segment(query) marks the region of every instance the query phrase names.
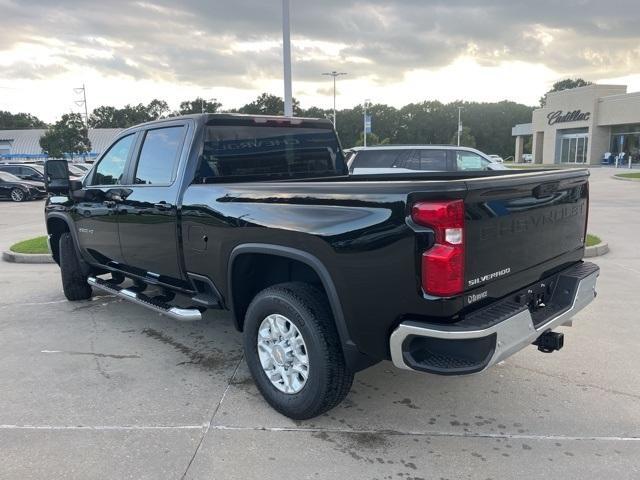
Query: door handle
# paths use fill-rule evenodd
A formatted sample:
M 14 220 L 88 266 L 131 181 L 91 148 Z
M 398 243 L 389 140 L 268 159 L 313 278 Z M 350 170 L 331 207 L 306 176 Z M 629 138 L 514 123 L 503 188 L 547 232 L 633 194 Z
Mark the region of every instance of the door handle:
M 171 204 L 164 201 L 161 202 L 153 204 L 155 208 L 161 211 L 165 211 L 169 210 L 173 207 Z

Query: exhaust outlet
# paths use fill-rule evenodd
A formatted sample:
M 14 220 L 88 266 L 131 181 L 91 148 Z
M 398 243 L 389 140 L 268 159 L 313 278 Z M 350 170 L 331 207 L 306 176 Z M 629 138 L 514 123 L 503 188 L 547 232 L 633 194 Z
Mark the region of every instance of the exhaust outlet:
M 564 343 L 564 334 L 562 333 L 550 331 L 546 331 L 532 344 L 537 346 L 539 351 L 546 353 L 551 353 L 562 348 Z

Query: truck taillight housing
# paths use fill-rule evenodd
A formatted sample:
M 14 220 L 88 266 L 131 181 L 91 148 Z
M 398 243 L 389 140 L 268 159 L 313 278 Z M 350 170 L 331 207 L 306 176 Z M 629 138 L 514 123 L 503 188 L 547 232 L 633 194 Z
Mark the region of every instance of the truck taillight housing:
M 435 234 L 435 244 L 422 254 L 421 277 L 423 291 L 429 295 L 449 297 L 462 293 L 464 289 L 465 250 L 464 245 L 464 204 L 462 200 L 454 200 L 450 201 L 429 201 L 416 203 L 412 209 L 412 219 L 416 223 L 433 229 Z

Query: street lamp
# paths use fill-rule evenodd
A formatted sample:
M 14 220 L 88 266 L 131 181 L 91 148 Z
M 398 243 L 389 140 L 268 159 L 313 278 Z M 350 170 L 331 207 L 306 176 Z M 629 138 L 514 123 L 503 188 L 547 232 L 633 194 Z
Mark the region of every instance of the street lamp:
M 457 142 L 457 146 L 460 146 L 461 136 L 462 131 L 461 114 L 463 107 L 459 106 L 458 109 L 458 125 Z
M 336 81 L 337 77 L 345 75 L 348 73 L 342 72 L 333 71 L 331 72 L 322 73 L 323 76 L 329 76 L 333 77 L 333 118 L 334 130 L 336 127 Z
M 282 4 L 283 14 L 283 55 L 284 77 L 284 116 L 293 117 L 292 88 L 291 59 L 290 28 L 290 0 L 283 0 Z
M 371 106 L 371 102 L 368 98 L 364 101 L 363 108 L 363 113 L 364 117 L 363 122 L 363 146 L 367 148 L 367 129 L 368 131 L 367 124 L 367 108 Z

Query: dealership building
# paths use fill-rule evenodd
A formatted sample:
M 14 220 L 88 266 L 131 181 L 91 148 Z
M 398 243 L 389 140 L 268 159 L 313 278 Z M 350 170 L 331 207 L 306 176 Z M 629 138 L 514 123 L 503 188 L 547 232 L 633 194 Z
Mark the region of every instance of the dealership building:
M 601 165 L 606 156 L 608 163 L 615 163 L 615 157 L 624 165 L 640 166 L 640 92 L 627 93 L 627 87 L 622 85 L 593 85 L 548 94 L 545 107 L 533 110 L 532 123 L 516 125 L 511 131 L 516 140 L 515 161 L 522 161 L 524 145 L 529 138 L 532 142 L 532 162 L 543 164 L 576 164 Z
M 46 133 L 46 129 L 22 129 L 20 130 L 0 130 L 0 162 L 20 162 L 44 160 L 49 157 L 43 151 L 39 143 L 42 136 Z M 88 130 L 88 135 L 91 145 L 91 151 L 85 154 L 72 156 L 77 160 L 92 160 L 99 156 L 111 143 L 114 139 L 123 129 L 113 128 L 98 128 Z

